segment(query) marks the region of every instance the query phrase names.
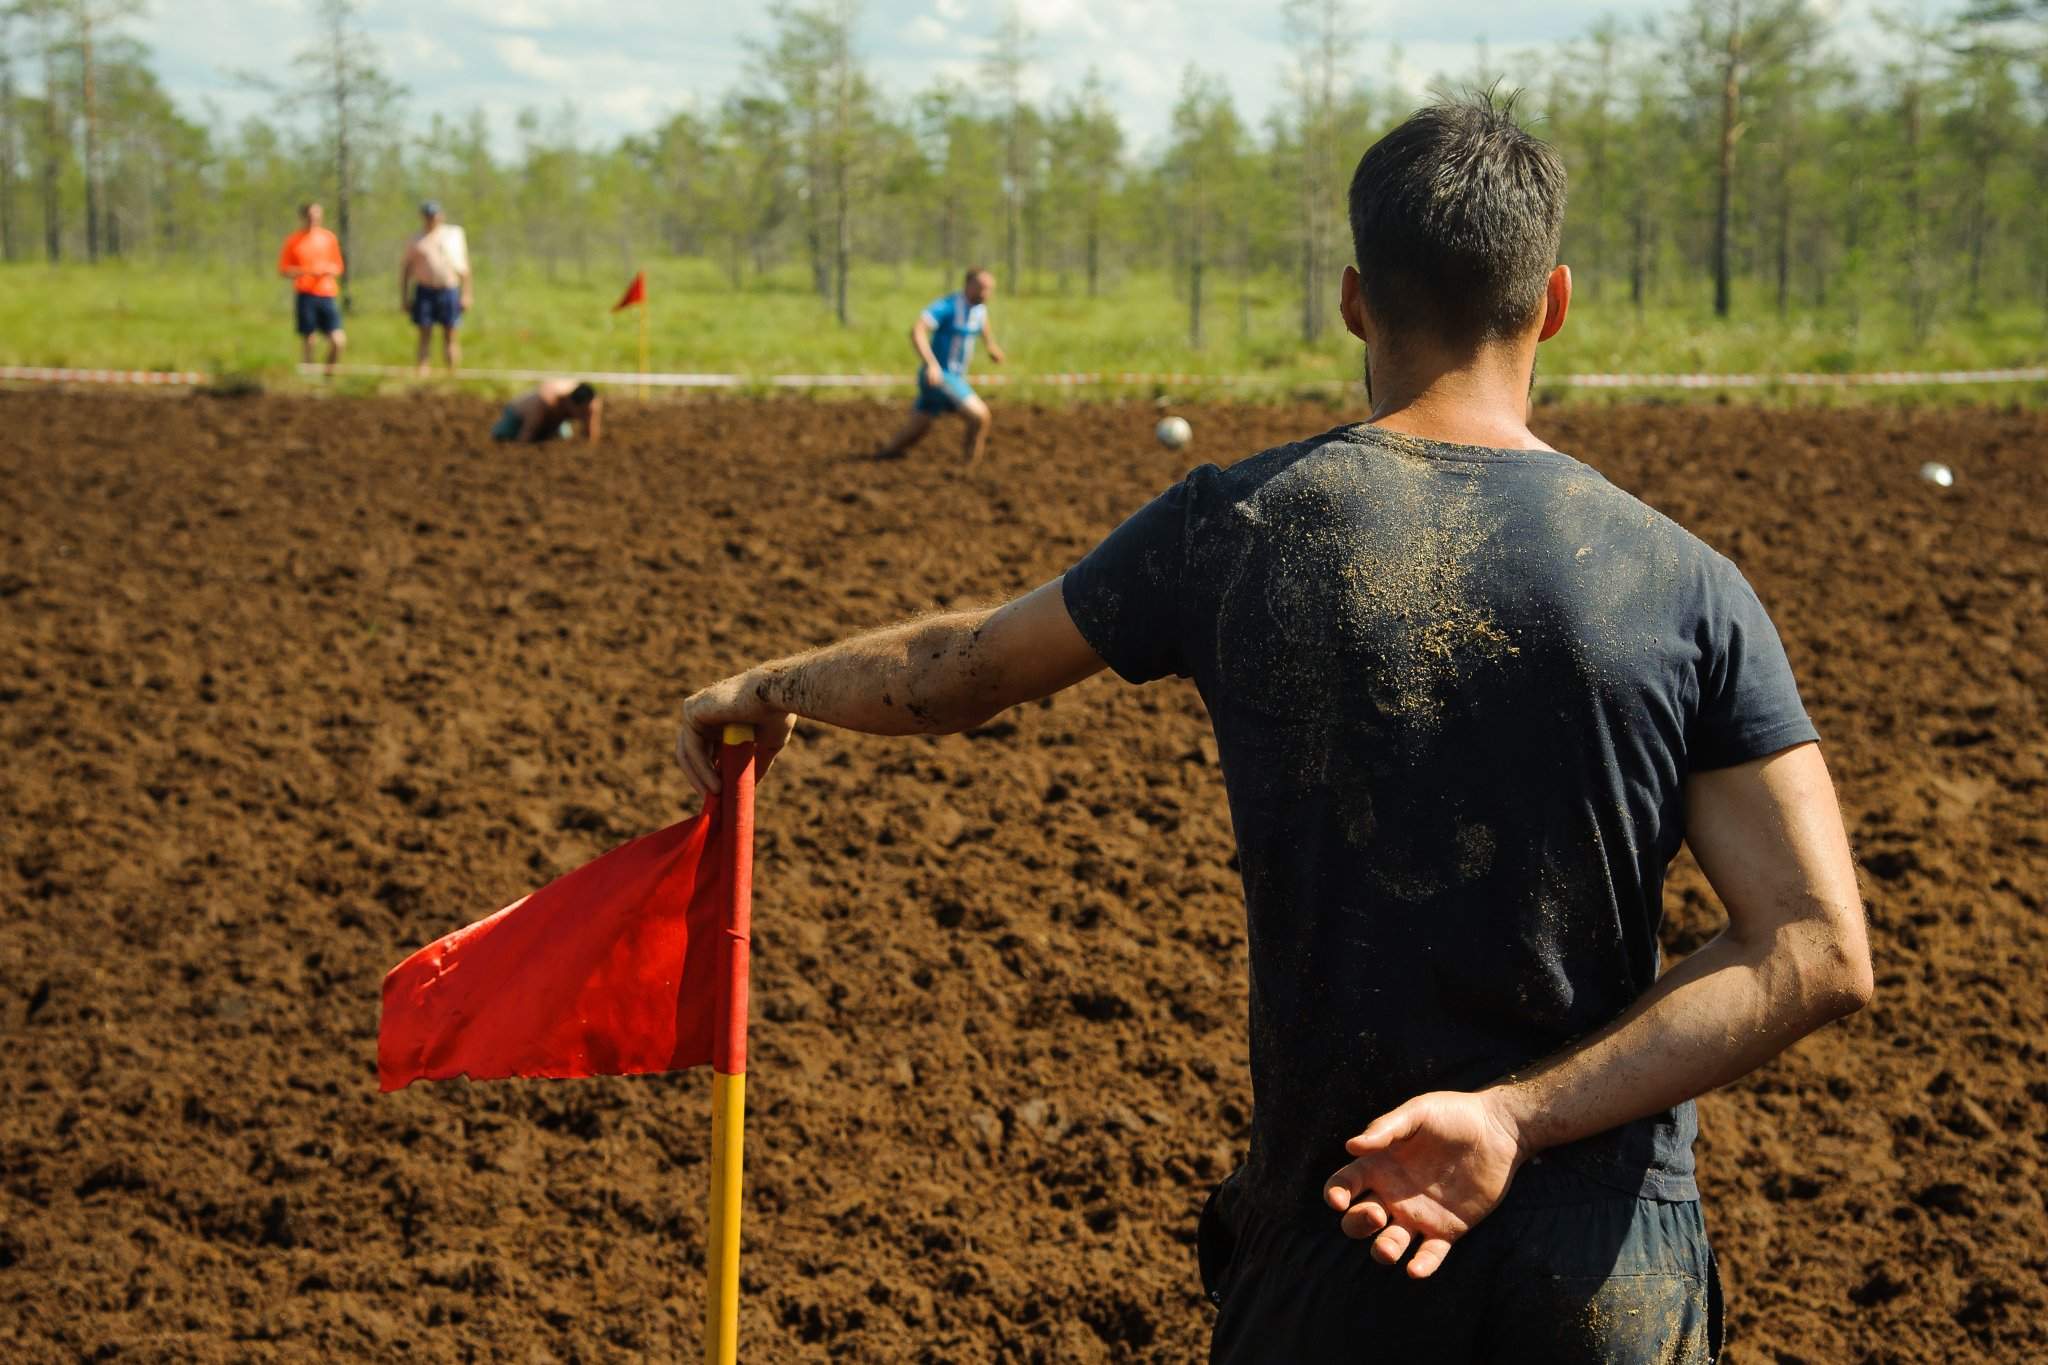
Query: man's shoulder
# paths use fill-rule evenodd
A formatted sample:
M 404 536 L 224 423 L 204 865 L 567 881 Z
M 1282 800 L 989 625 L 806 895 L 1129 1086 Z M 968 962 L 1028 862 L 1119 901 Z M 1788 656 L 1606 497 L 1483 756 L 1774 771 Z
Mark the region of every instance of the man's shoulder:
M 1341 427 L 1313 436 L 1272 446 L 1225 466 L 1207 465 L 1190 473 L 1189 481 L 1196 491 L 1209 498 L 1229 502 L 1252 500 L 1309 472 L 1318 458 L 1340 453 L 1339 447 L 1356 443 L 1347 439 L 1348 429 Z

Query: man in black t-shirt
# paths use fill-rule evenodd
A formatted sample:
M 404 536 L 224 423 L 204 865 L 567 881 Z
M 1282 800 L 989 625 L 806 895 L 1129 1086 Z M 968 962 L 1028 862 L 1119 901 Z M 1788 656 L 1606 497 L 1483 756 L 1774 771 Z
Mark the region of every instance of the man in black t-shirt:
M 700 788 L 716 788 L 712 746 L 724 723 L 754 723 L 771 760 L 799 715 L 874 733 L 955 731 L 1110 667 L 1133 684 L 1173 674 L 1194 679 L 1214 724 L 1239 849 L 1249 928 L 1254 1115 L 1249 1160 L 1211 1195 L 1200 1224 L 1201 1275 L 1218 1312 L 1214 1361 L 1710 1361 L 1720 1346 L 1718 1282 L 1693 1179 L 1694 1097 L 1750 1071 L 1811 1030 L 1864 1004 L 1872 988 L 1860 901 L 1833 789 L 1775 629 L 1737 568 L 1675 524 L 1536 437 L 1526 425 L 1535 352 L 1566 320 L 1571 275 L 1557 263 L 1565 174 L 1553 153 L 1485 99 L 1425 108 L 1365 153 L 1350 190 L 1357 266 L 1343 275 L 1342 316 L 1367 349 L 1370 419 L 1189 477 L 1141 509 L 1061 578 L 998 609 L 934 617 L 746 671 L 689 698 L 677 754 Z M 1662 878 L 1685 841 L 1729 911 L 1727 931 L 1660 977 Z

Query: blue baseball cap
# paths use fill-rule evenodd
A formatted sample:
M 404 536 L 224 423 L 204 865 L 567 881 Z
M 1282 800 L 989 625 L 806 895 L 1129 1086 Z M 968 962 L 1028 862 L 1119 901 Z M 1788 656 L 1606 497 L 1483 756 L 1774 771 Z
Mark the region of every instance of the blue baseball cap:
M 422 202 L 420 206 L 420 212 L 425 216 L 435 216 L 441 214 L 441 207 L 437 200 L 429 199 Z

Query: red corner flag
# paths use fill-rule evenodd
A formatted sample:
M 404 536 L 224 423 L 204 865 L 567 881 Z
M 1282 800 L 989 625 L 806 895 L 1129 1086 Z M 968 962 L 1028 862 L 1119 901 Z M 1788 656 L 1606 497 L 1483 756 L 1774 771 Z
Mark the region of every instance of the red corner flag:
M 750 779 L 751 747 L 728 744 L 721 754 L 732 810 L 713 798 L 697 817 L 627 843 L 484 919 L 428 944 L 391 970 L 384 981 L 378 1064 L 381 1089 L 397 1090 L 419 1079 L 595 1076 L 683 1069 L 717 1061 L 722 1072 L 743 1072 L 751 838 Z
M 616 312 L 635 304 L 644 304 L 646 300 L 646 289 L 644 271 L 638 271 L 621 298 L 611 311 Z

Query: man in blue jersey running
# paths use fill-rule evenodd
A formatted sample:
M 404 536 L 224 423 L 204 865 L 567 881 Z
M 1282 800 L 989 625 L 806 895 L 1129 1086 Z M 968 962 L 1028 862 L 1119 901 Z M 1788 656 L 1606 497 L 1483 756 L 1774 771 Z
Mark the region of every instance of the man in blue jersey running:
M 992 418 L 988 407 L 967 383 L 966 372 L 977 335 L 985 340 L 989 358 L 1000 365 L 1006 358 L 988 323 L 987 303 L 995 288 L 992 272 L 977 266 L 966 271 L 962 289 L 937 300 L 918 316 L 909 335 L 922 364 L 917 378 L 918 390 L 912 413 L 900 431 L 876 455 L 882 459 L 899 459 L 929 431 L 936 417 L 957 411 L 968 423 L 962 454 L 966 463 L 975 463 L 983 452 Z

